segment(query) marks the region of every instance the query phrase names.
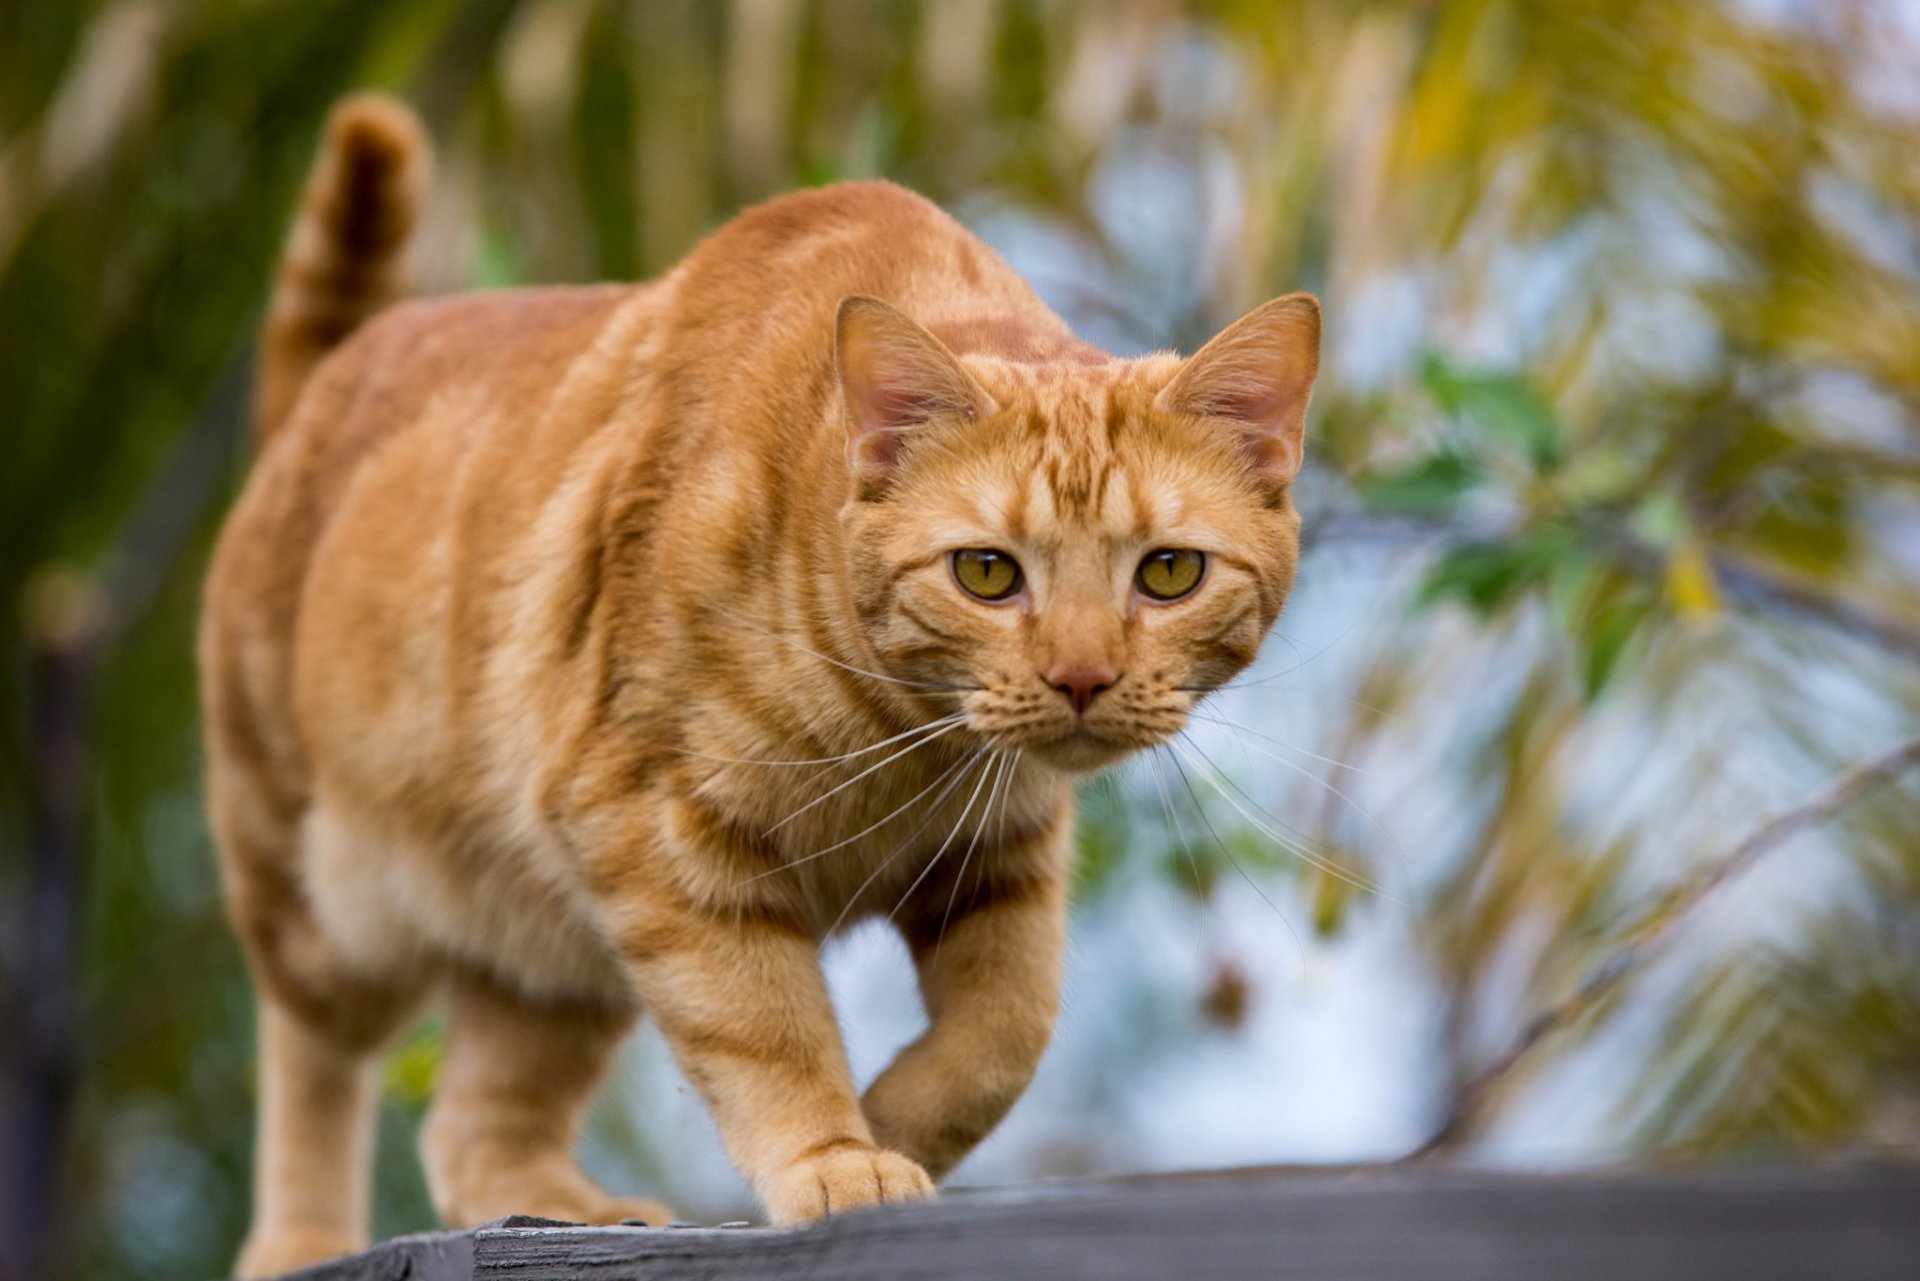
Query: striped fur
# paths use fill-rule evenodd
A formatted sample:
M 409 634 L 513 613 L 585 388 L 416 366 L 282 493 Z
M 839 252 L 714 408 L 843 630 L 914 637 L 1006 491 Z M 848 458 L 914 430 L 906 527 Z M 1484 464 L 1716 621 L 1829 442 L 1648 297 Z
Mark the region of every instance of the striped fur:
M 321 152 L 304 188 L 298 214 L 282 255 L 260 336 L 255 409 L 256 430 L 264 439 L 283 421 L 312 368 L 354 329 L 406 291 L 402 252 L 418 215 L 430 152 L 416 120 L 405 107 L 373 94 L 344 100 L 330 115 Z
M 1117 360 L 1081 343 L 989 249 L 929 203 L 887 183 L 850 184 L 790 195 L 745 212 L 651 284 L 511 291 L 372 309 L 391 293 L 425 153 L 400 108 L 361 101 L 336 114 L 268 319 L 261 420 L 271 434 L 218 544 L 200 636 L 212 814 L 229 906 L 262 1002 L 262 1100 L 254 1223 L 239 1271 L 260 1277 L 357 1246 L 367 1237 L 367 1172 L 378 1054 L 430 998 L 449 1003 L 449 1041 L 422 1147 L 435 1206 L 455 1226 L 520 1211 L 591 1223 L 666 1212 L 591 1185 L 569 1156 L 582 1110 L 614 1047 L 644 1006 L 713 1111 L 731 1157 L 777 1222 L 924 1195 L 1012 1106 L 1045 1047 L 1056 1011 L 1075 778 L 1175 733 L 1196 695 L 1248 663 L 1292 584 L 1298 523 L 1288 497 L 1317 336 L 1299 296 L 1228 331 L 1231 361 Z M 816 957 L 827 933 L 873 915 L 890 915 L 910 945 L 930 1025 L 862 1095 L 851 1080 Z M 956 586 L 949 551 L 993 547 L 1019 558 L 1027 587 L 1002 606 L 974 600 Z M 1188 599 L 1158 605 L 1132 586 L 1141 556 L 1165 545 L 1205 550 L 1208 575 Z M 1064 691 L 1098 671 L 1110 677 L 1080 713 Z

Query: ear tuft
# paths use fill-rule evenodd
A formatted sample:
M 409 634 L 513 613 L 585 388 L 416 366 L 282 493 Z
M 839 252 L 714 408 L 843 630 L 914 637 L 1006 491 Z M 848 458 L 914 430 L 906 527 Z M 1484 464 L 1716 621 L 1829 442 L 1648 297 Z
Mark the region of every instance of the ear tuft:
M 892 477 L 900 447 L 910 431 L 942 418 L 983 418 L 999 407 L 938 338 L 893 306 L 873 297 L 854 295 L 840 301 L 836 322 L 835 363 L 848 420 L 850 461 L 862 486 L 881 487 Z
M 1320 330 L 1320 306 L 1312 295 L 1297 293 L 1269 301 L 1227 327 L 1187 360 L 1155 402 L 1162 410 L 1229 423 L 1238 431 L 1260 478 L 1273 485 L 1289 484 L 1300 467 L 1304 449 L 1305 414 L 1317 371 Z

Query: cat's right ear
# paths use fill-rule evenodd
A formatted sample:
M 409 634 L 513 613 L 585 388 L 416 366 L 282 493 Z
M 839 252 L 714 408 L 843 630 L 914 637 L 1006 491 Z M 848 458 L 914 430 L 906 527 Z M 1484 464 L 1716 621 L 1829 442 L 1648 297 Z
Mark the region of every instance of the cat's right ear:
M 938 338 L 893 306 L 873 297 L 854 295 L 840 301 L 836 323 L 835 359 L 840 390 L 847 416 L 849 460 L 863 492 L 882 491 L 894 473 L 900 448 L 911 431 L 939 418 L 982 418 L 996 411 L 997 404 Z
M 1221 422 L 1235 429 L 1256 477 L 1277 488 L 1290 484 L 1302 463 L 1306 411 L 1318 368 L 1321 316 L 1318 301 L 1309 294 L 1294 293 L 1264 304 L 1225 328 L 1190 358 L 1156 400 L 1162 409 Z

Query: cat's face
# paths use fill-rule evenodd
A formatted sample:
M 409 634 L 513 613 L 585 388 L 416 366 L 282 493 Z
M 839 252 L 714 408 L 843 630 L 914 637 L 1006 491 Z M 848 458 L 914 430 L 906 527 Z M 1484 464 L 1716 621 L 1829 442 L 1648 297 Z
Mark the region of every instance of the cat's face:
M 847 505 L 851 588 L 870 648 L 886 672 L 914 697 L 965 713 L 965 727 L 991 746 L 1017 749 L 1064 771 L 1088 771 L 1169 739 L 1184 725 L 1189 708 L 1250 661 L 1276 618 L 1295 574 L 1298 519 L 1287 497 L 1312 372 L 1318 318 L 1310 300 L 1285 300 L 1258 311 L 1184 364 L 1171 356 L 1104 364 L 1021 365 L 952 356 L 891 309 L 864 317 L 913 358 L 878 378 L 845 378 L 848 356 L 873 358 L 842 319 L 843 376 L 849 385 L 850 414 L 909 420 L 887 439 L 854 432 L 861 495 Z

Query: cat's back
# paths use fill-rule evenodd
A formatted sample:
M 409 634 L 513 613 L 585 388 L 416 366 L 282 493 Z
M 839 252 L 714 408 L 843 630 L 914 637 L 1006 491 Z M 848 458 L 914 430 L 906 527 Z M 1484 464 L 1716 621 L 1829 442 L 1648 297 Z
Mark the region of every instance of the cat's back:
M 487 415 L 466 415 L 467 435 L 477 437 L 488 421 L 536 416 L 572 362 L 588 349 L 618 308 L 637 293 L 634 286 L 604 285 L 484 291 L 398 303 L 355 332 L 318 365 L 285 424 L 267 441 L 227 526 L 222 542 L 252 550 L 222 556 L 214 577 L 215 591 L 253 559 L 274 565 L 276 578 L 298 568 L 369 462 L 455 405 L 486 406 Z M 428 480 L 424 499 L 447 478 Z
M 384 607 L 381 584 L 406 582 L 408 564 L 434 543 L 483 458 L 515 452 L 514 435 L 534 443 L 557 390 L 624 306 L 641 301 L 643 286 L 608 285 L 487 291 L 399 303 L 363 325 L 317 365 L 287 419 L 270 437 L 221 533 L 209 574 L 201 628 L 203 679 L 214 710 L 245 705 L 276 718 L 284 715 L 296 633 L 312 603 L 311 578 L 324 547 L 367 566 L 366 599 Z M 538 448 L 523 448 L 517 474 L 494 476 L 501 504 L 539 468 Z
M 322 516 L 331 509 L 369 458 L 430 417 L 436 406 L 461 401 L 486 406 L 490 417 L 521 419 L 538 413 L 572 362 L 587 350 L 618 308 L 635 294 L 634 286 L 602 285 L 484 291 L 399 303 L 356 332 L 319 366 L 284 429 L 273 438 L 255 470 L 255 478 L 301 490 Z

